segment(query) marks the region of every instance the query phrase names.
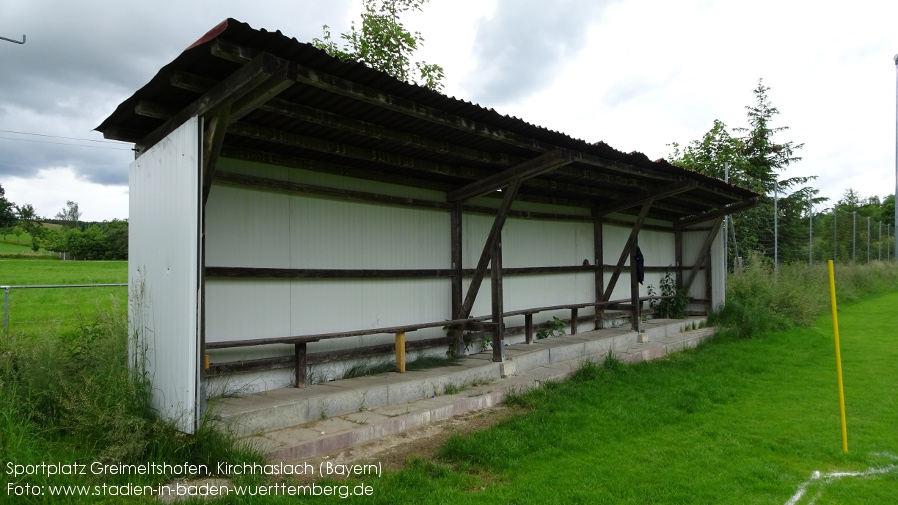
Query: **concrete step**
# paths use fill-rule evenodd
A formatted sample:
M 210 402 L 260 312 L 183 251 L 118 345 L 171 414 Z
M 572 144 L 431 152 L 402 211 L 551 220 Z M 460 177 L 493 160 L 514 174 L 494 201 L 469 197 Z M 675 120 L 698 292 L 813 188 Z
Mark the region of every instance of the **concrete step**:
M 627 363 L 656 359 L 697 344 L 710 336 L 714 329 L 681 332 L 704 320 L 691 319 L 686 321 L 655 320 L 644 323 L 645 332 L 642 336 L 627 328 L 607 329 L 534 341 L 533 345 L 519 344 L 506 346 L 506 363 L 491 362 L 491 351 L 469 356 L 457 365 L 434 369 L 347 379 L 314 385 L 302 389 L 288 388 L 215 401 L 212 408 L 214 422 L 247 439 L 275 459 L 290 460 L 337 450 L 501 403 L 508 391 L 524 391 L 549 380 L 561 380 L 577 370 L 586 359 L 601 362 L 610 351 Z M 448 391 L 460 391 L 453 394 L 444 394 Z

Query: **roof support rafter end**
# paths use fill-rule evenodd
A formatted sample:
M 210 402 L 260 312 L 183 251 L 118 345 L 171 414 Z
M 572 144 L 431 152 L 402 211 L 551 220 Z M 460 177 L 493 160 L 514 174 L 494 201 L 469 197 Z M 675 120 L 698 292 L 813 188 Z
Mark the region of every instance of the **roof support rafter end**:
M 482 196 L 506 187 L 510 185 L 512 181 L 528 179 L 554 170 L 574 162 L 574 157 L 572 151 L 565 149 L 556 149 L 531 160 L 489 176 L 447 193 L 447 202 L 461 202 L 478 196 Z

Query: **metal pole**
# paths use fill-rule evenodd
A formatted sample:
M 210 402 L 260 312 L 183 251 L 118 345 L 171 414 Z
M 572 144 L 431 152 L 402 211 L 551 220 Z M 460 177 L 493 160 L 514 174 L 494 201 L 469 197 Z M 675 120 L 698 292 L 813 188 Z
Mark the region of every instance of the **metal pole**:
M 778 185 L 775 181 L 774 190 L 774 264 L 775 284 L 778 279 Z
M 894 55 L 894 60 L 896 67 L 896 142 L 895 149 L 896 178 L 895 197 L 898 202 L 898 54 Z M 896 205 L 895 212 L 895 216 L 894 216 L 896 228 L 898 228 L 898 205 Z M 895 234 L 895 250 L 898 251 L 898 234 Z
M 870 241 L 870 237 L 871 223 L 870 218 L 868 215 L 867 222 L 868 226 L 867 227 L 867 263 L 869 264 L 871 259 L 870 254 L 870 247 L 871 243 Z
M 882 222 L 879 222 L 879 230 L 878 251 L 878 260 L 881 261 L 881 255 L 882 235 Z
M 8 336 L 8 325 L 9 303 L 9 298 L 10 286 L 4 286 L 4 302 L 3 325 L 3 329 L 4 333 Z
M 809 267 L 813 267 L 813 206 L 811 204 L 809 214 Z
M 853 216 L 852 239 L 852 263 L 856 263 L 856 211 L 853 211 Z
M 729 216 L 725 216 L 723 224 L 724 254 L 724 279 L 725 283 L 724 290 L 726 292 L 729 271 L 728 266 L 728 256 L 729 252 L 728 245 L 728 226 Z M 729 183 L 729 163 L 724 163 L 725 175 L 725 182 Z

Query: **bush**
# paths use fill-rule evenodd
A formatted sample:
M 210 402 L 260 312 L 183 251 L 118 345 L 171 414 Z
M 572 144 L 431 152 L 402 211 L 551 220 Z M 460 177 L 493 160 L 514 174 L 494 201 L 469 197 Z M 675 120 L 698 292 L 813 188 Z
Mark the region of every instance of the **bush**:
M 804 264 L 781 265 L 776 277 L 771 265 L 758 255 L 750 255 L 744 266 L 729 276 L 726 305 L 709 316 L 709 323 L 719 327 L 719 334 L 739 338 L 746 338 L 789 328 L 793 326 L 810 326 L 814 320 L 827 312 L 830 306 L 830 291 L 827 264 L 817 265 L 811 268 Z M 852 302 L 864 297 L 898 289 L 898 264 L 881 262 L 860 265 L 840 264 L 834 267 L 838 304 Z

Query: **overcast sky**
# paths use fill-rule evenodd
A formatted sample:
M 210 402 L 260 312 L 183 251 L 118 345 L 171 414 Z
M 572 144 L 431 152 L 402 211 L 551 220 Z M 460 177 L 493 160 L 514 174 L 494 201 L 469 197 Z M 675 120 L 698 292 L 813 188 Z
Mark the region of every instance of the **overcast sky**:
M 896 114 L 896 70 L 893 57 L 898 51 L 898 1 L 858 0 L 851 2 L 768 0 L 737 2 L 725 0 L 430 0 L 422 12 L 407 15 L 404 24 L 426 37 L 418 58 L 445 67 L 445 93 L 589 142 L 603 141 L 624 152 L 641 151 L 653 159 L 669 156 L 672 142 L 684 144 L 702 137 L 718 118 L 732 128 L 746 126 L 745 106 L 755 103 L 752 91 L 763 77 L 770 101 L 780 112 L 771 126 L 790 128 L 773 139 L 804 144 L 802 158 L 783 176 L 818 175 L 812 184 L 834 203 L 851 187 L 863 197 L 891 195 L 895 190 Z M 229 17 L 306 41 L 322 36 L 321 25 L 328 24 L 335 35 L 346 30 L 361 11 L 361 0 L 178 0 L 132 1 L 116 0 L 3 0 L 0 4 L 0 37 L 27 41 L 24 46 L 0 40 L 0 181 L 10 202 L 33 204 L 40 215 L 52 218 L 70 199 L 78 202 L 84 220 L 127 218 L 127 165 L 134 159 L 130 144 L 105 141 L 94 129 L 124 100 L 209 29 Z

